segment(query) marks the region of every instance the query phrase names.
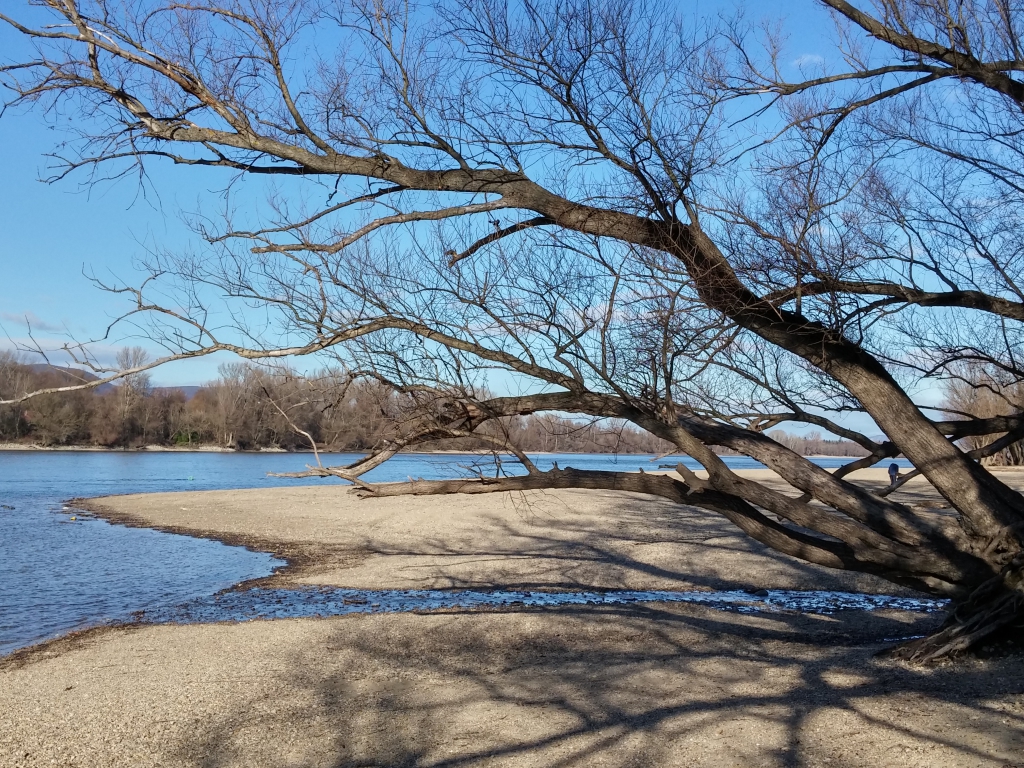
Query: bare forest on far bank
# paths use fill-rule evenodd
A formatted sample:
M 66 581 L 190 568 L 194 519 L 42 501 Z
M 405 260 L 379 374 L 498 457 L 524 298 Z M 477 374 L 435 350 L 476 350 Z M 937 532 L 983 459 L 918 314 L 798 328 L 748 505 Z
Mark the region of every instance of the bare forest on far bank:
M 52 447 L 134 448 L 152 445 L 185 448 L 215 447 L 242 450 L 278 449 L 309 450 L 311 436 L 322 450 L 367 452 L 384 440 L 398 436 L 412 409 L 404 407 L 402 396 L 376 382 L 352 381 L 342 372 L 322 372 L 314 377 L 304 377 L 286 369 L 268 370 L 245 362 L 221 366 L 218 378 L 199 387 L 154 387 L 147 374 L 136 374 L 120 383 L 91 389 L 50 393 L 21 404 L 0 406 L 0 442 Z M 580 421 L 549 413 L 509 418 L 500 427 L 518 449 L 529 452 L 580 453 L 666 453 L 672 446 L 643 430 L 610 420 Z M 11 353 L 0 353 L 0 399 L 13 397 L 23 391 L 73 385 L 92 378 L 87 372 L 30 363 Z M 823 438 L 819 432 L 796 436 L 777 429 L 772 436 L 803 455 L 863 456 L 866 450 L 852 441 Z M 432 447 L 437 450 L 489 448 L 485 440 L 474 446 L 439 439 Z M 121 352 L 127 364 L 143 355 L 137 348 Z

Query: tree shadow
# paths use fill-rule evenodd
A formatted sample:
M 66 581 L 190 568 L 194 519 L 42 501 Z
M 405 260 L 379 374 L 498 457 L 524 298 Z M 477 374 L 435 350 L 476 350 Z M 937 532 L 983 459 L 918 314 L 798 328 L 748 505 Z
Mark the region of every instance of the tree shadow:
M 634 605 L 535 610 L 351 617 L 329 621 L 317 646 L 294 650 L 287 668 L 289 691 L 273 719 L 258 718 L 246 707 L 208 723 L 202 736 L 203 768 L 238 764 L 245 731 L 318 734 L 314 745 L 272 765 L 352 767 L 374 766 L 454 767 L 485 765 L 768 765 L 772 766 L 961 765 L 1009 765 L 1024 747 L 1024 713 L 1019 696 L 1024 675 L 1017 659 L 955 665 L 939 669 L 913 669 L 873 657 L 886 638 L 922 630 L 936 618 L 850 612 L 824 617 L 788 614 L 743 615 L 690 606 Z
M 284 622 L 275 637 L 272 707 L 256 695 L 235 699 L 231 707 L 195 725 L 181 761 L 206 768 L 245 764 L 294 768 L 517 766 L 743 766 L 865 768 L 878 765 L 1015 767 L 1024 751 L 1024 667 L 1019 656 L 961 662 L 936 668 L 914 668 L 875 656 L 902 639 L 927 633 L 943 621 L 940 614 L 847 611 L 825 616 L 784 612 L 743 614 L 683 603 L 504 609 L 337 617 L 298 625 Z M 539 522 L 507 515 L 482 516 L 477 530 L 426 531 L 412 543 L 364 536 L 358 545 L 379 558 L 394 558 L 434 587 L 535 589 L 656 588 L 754 589 L 776 587 L 900 592 L 886 581 L 816 567 L 766 550 L 714 515 L 646 500 L 608 518 L 576 520 L 554 514 Z M 644 544 L 681 545 L 656 557 L 643 556 Z M 509 557 L 529 560 L 529 568 L 501 570 Z M 411 576 L 395 572 L 396 587 Z
M 396 541 L 388 536 L 363 536 L 353 542 L 353 548 L 370 557 L 395 558 L 392 574 L 396 582 L 419 588 L 476 588 L 582 590 L 605 589 L 714 589 L 719 590 L 777 588 L 860 591 L 909 595 L 910 591 L 872 575 L 825 568 L 779 554 L 745 535 L 726 519 L 696 508 L 633 494 L 588 492 L 588 500 L 607 496 L 615 511 L 599 515 L 545 514 L 544 505 L 529 503 L 517 504 L 515 516 L 500 512 L 482 512 L 474 516 L 475 528 L 440 532 L 422 531 L 414 543 Z M 451 498 L 451 504 L 472 503 L 470 499 Z M 561 505 L 563 496 L 552 496 L 553 503 Z

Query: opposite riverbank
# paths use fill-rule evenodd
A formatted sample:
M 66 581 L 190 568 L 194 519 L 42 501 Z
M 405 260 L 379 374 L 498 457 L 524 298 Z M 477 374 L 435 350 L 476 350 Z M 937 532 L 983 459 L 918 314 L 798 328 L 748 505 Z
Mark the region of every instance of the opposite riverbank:
M 1024 670 L 1020 657 L 973 660 L 938 669 L 911 669 L 873 657 L 894 639 L 928 630 L 938 617 L 892 611 L 822 615 L 726 613 L 687 604 L 352 616 L 214 625 L 135 627 L 87 633 L 0 664 L 0 765 L 325 766 L 360 765 L 832 765 L 1008 766 L 1024 751 Z M 88 508 L 110 519 L 244 544 L 284 556 L 290 565 L 268 580 L 273 586 L 332 585 L 369 589 L 498 587 L 528 589 L 809 588 L 896 592 L 886 581 L 808 566 L 763 549 L 714 515 L 631 494 L 559 491 L 521 496 L 410 497 L 360 501 L 335 485 L 139 495 L 91 500 Z M 928 487 L 912 481 L 902 493 L 910 503 L 930 502 Z M 857 476 L 867 483 L 885 483 L 884 471 L 870 470 Z M 1006 481 L 1019 485 L 1024 473 L 1006 472 Z
M 190 453 L 190 452 L 259 454 L 264 453 L 296 453 L 313 455 L 313 451 L 307 448 L 287 449 L 276 447 L 266 447 L 244 450 L 214 445 L 200 445 L 186 446 L 154 444 L 124 448 L 89 445 L 43 445 L 22 443 L 0 442 L 0 452 L 6 451 L 111 452 L 115 453 L 156 452 Z M 417 450 L 401 451 L 399 455 L 479 455 L 490 456 L 494 452 L 484 449 L 440 449 L 436 450 Z M 592 452 L 577 452 L 530 451 L 529 456 L 596 455 Z M 858 456 L 823 454 L 807 454 L 806 459 L 843 459 L 851 461 L 856 460 Z M 322 455 L 365 455 L 364 451 L 340 451 L 320 449 Z M 646 453 L 611 452 L 597 455 L 618 456 L 650 456 Z M 679 460 L 672 456 L 661 459 L 665 462 Z M 720 454 L 724 456 L 734 454 Z
M 46 446 L 33 444 L 15 443 L 0 443 L 0 451 L 30 451 L 81 452 L 209 452 L 217 453 L 228 452 L 237 452 L 233 449 L 216 446 L 172 446 L 150 445 L 127 448 L 114 448 L 102 446 L 86 445 L 60 445 Z M 267 451 L 254 451 L 257 452 L 283 452 L 283 449 L 267 449 Z

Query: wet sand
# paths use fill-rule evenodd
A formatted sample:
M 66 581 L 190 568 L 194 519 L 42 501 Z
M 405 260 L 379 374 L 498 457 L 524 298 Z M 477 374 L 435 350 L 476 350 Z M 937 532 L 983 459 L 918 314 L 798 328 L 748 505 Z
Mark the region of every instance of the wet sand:
M 134 627 L 88 633 L 0 662 L 0 765 L 279 766 L 645 765 L 686 766 L 1024 766 L 1024 658 L 1010 655 L 921 670 L 874 658 L 893 639 L 928 631 L 939 617 L 891 611 L 810 616 L 785 613 L 744 615 L 689 605 L 643 605 L 350 616 L 212 625 Z M 268 581 L 274 585 L 327 584 L 358 588 L 500 587 L 528 589 L 814 588 L 898 593 L 887 581 L 813 567 L 767 551 L 712 514 L 632 494 L 563 492 L 516 496 L 414 497 L 359 501 L 336 485 L 246 491 L 155 494 L 96 499 L 88 506 L 109 518 L 256 546 L 291 558 L 292 565 Z M 910 483 L 902 497 L 918 504 L 931 496 L 923 483 Z M 858 476 L 866 483 L 885 483 L 884 472 L 872 470 Z M 1020 486 L 1024 472 L 1006 472 L 1007 481 Z

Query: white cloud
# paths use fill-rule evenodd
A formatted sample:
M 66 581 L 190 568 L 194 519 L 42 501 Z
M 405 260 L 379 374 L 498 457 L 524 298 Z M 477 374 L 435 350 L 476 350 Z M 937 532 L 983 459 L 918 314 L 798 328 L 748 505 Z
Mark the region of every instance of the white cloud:
M 793 66 L 803 69 L 805 68 L 820 67 L 825 64 L 825 60 L 822 56 L 815 54 L 803 54 L 792 62 Z

